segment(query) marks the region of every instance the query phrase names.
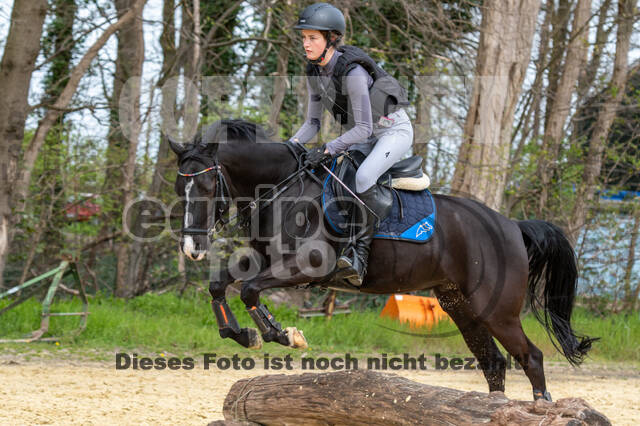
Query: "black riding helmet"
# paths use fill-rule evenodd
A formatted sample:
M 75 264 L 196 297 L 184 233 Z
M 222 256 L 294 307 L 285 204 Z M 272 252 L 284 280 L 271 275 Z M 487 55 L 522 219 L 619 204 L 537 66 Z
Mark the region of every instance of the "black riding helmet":
M 334 41 L 331 40 L 330 35 L 327 39 L 327 43 L 323 52 L 318 59 L 308 61 L 314 64 L 320 63 L 324 58 L 329 47 L 336 44 L 345 32 L 346 28 L 345 19 L 343 14 L 338 8 L 326 3 L 316 3 L 303 10 L 299 16 L 298 22 L 293 29 L 309 29 L 323 31 L 332 31 L 338 34 L 338 39 Z

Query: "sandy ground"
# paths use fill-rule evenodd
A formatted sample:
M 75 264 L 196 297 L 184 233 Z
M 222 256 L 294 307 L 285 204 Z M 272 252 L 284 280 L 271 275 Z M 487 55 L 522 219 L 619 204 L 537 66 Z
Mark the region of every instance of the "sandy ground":
M 194 370 L 115 370 L 115 362 L 94 362 L 70 358 L 66 360 L 45 357 L 27 358 L 5 354 L 0 355 L 0 424 L 195 424 L 204 425 L 213 420 L 223 419 L 222 406 L 225 395 L 233 383 L 239 379 L 266 374 L 282 374 L 262 369 L 261 364 L 252 370 L 203 370 L 202 359 L 197 359 Z M 638 424 L 640 420 L 640 373 L 636 368 L 629 372 L 621 365 L 609 366 L 593 365 L 574 370 L 566 365 L 547 366 L 548 387 L 554 398 L 580 397 L 610 418 L 614 424 Z M 427 384 L 452 387 L 463 390 L 486 391 L 486 383 L 480 371 L 436 371 L 429 363 L 429 370 L 419 371 L 400 370 L 396 374 Z M 507 375 L 506 394 L 509 398 L 531 400 L 531 390 L 529 382 L 521 371 L 510 370 Z M 286 373 L 302 373 L 297 369 Z

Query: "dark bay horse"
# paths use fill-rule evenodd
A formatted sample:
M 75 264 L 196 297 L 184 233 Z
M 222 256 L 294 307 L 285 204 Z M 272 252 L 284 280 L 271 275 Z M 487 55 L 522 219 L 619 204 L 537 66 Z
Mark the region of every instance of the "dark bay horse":
M 250 249 L 237 262 L 228 264 L 210 283 L 213 310 L 217 320 L 221 337 L 233 339 L 245 347 L 260 348 L 262 340 L 294 347 L 305 347 L 303 333 L 292 327 L 283 329 L 259 299 L 262 290 L 308 284 L 345 289 L 339 278 L 331 279 L 342 242 L 328 226 L 319 203 L 325 171 L 311 170 L 303 166 L 300 152 L 287 143 L 272 142 L 258 125 L 239 120 L 222 120 L 213 124 L 186 145 L 168 140 L 178 159 L 179 170 L 175 188 L 184 201 L 184 225 L 180 248 L 192 260 L 203 260 L 208 246 L 208 236 L 219 225 L 227 223 L 231 201 L 237 205 L 236 223 L 247 232 Z M 531 382 L 535 399 L 550 399 L 545 382 L 542 353 L 524 334 L 519 316 L 527 295 L 531 298 L 533 310 L 559 351 L 574 365 L 580 364 L 595 339 L 575 335 L 570 322 L 577 282 L 577 269 L 574 251 L 562 231 L 551 223 L 536 220 L 514 221 L 471 199 L 434 194 L 438 217 L 433 238 L 424 244 L 382 239 L 373 240 L 367 273 L 362 287 L 349 289 L 366 293 L 385 294 L 433 289 L 441 305 L 454 321 L 482 369 L 491 391 L 504 391 L 506 361 L 492 338 L 497 339 L 520 364 Z M 258 329 L 240 328 L 225 300 L 225 288 L 237 279 L 242 281 L 241 297 Z

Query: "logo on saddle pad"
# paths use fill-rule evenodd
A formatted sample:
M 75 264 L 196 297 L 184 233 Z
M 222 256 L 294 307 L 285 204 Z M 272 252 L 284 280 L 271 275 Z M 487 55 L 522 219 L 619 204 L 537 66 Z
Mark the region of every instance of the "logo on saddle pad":
M 421 235 L 426 233 L 426 234 L 430 233 L 433 229 L 433 227 L 427 222 L 423 222 L 417 229 L 416 234 L 416 238 L 421 236 Z

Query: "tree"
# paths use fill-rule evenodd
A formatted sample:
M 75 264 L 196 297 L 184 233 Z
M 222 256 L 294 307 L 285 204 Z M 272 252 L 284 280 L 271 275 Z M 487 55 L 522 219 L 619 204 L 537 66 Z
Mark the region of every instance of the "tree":
M 41 180 L 45 185 L 39 185 L 31 191 L 29 206 L 34 212 L 37 221 L 34 232 L 26 235 L 29 240 L 29 249 L 20 282 L 24 282 L 28 276 L 32 263 L 40 249 L 39 240 L 44 239 L 42 258 L 47 259 L 58 256 L 64 248 L 64 239 L 61 232 L 66 220 L 64 206 L 64 190 L 61 173 L 63 162 L 65 128 L 64 123 L 65 114 L 63 112 L 46 137 L 40 160 L 42 164 Z M 43 81 L 44 91 L 41 104 L 45 106 L 55 101 L 68 81 L 76 44 L 73 35 L 73 29 L 77 9 L 76 0 L 54 0 L 51 5 L 52 18 L 47 27 L 42 43 L 42 50 L 45 56 L 50 59 L 48 71 Z
M 2 67 L 3 77 L 0 81 L 0 87 L 11 102 L 2 103 L 0 118 L 4 115 L 7 120 L 3 120 L 0 129 L 5 136 L 5 144 L 0 145 L 7 155 L 2 155 L 2 161 L 6 161 L 2 171 L 4 186 L 0 192 L 0 271 L 4 270 L 8 248 L 14 234 L 15 217 L 21 215 L 25 210 L 29 186 L 34 165 L 41 148 L 49 131 L 56 123 L 60 116 L 67 108 L 82 78 L 97 54 L 114 32 L 124 25 L 141 11 L 147 0 L 136 0 L 132 7 L 115 22 L 107 27 L 97 39 L 87 50 L 69 74 L 69 79 L 57 98 L 47 109 L 26 149 L 22 150 L 22 142 L 27 105 L 26 96 L 42 30 L 32 35 L 34 26 L 39 22 L 39 13 L 46 13 L 46 8 L 33 8 L 41 2 L 16 1 L 12 15 L 16 15 L 11 27 L 30 28 L 24 32 L 20 29 L 10 32 L 5 48 Z M 16 167 L 21 159 L 21 168 Z M 30 48 L 37 49 L 34 54 Z M 36 43 L 31 38 L 37 38 Z M 20 94 L 24 95 L 23 101 Z M 27 20 L 29 25 L 24 24 Z
M 2 176 L 0 186 L 0 287 L 3 286 L 4 268 L 16 221 L 12 208 L 15 197 L 15 186 L 17 179 L 24 135 L 24 128 L 29 108 L 28 96 L 32 73 L 40 48 L 40 39 L 47 8 L 47 0 L 15 0 L 11 16 L 11 23 L 0 65 L 0 91 L 4 100 L 0 103 L 0 172 Z
M 476 68 L 471 101 L 464 130 L 464 140 L 461 146 L 452 185 L 453 189 L 478 198 L 492 208 L 497 209 L 501 207 L 508 164 L 508 153 L 512 131 L 513 116 L 530 56 L 536 20 L 540 4 L 539 0 L 492 0 L 484 2 L 480 41 L 476 63 Z
M 142 19 L 142 8 L 138 8 L 133 18 L 118 30 L 118 46 L 110 108 L 110 126 L 108 140 L 106 173 L 104 185 L 104 191 L 110 222 L 105 225 L 115 228 L 120 226 L 119 221 L 122 216 L 122 211 L 134 198 L 134 179 L 136 155 L 140 125 L 140 81 L 144 59 L 144 45 Z M 136 282 L 128 279 L 128 267 L 130 242 L 126 236 L 118 241 L 116 250 L 117 264 L 115 294 L 119 297 L 130 297 L 135 294 Z M 115 4 L 118 16 L 122 16 L 134 6 L 136 0 L 116 0 Z
M 599 112 L 589 140 L 589 145 L 581 181 L 578 187 L 577 195 L 570 221 L 570 234 L 575 242 L 578 233 L 584 224 L 587 217 L 587 206 L 593 201 L 601 171 L 604 147 L 618 107 L 624 94 L 628 75 L 628 57 L 630 45 L 631 34 L 638 15 L 636 0 L 618 0 L 618 23 L 615 55 L 613 73 L 604 101 L 602 108 Z
M 572 96 L 574 94 L 580 73 L 584 68 L 586 62 L 588 50 L 588 22 L 590 17 L 591 0 L 578 0 L 574 15 L 571 33 L 567 48 L 566 55 L 560 76 L 554 91 L 547 100 L 548 108 L 546 127 L 544 134 L 542 152 L 539 161 L 540 190 L 538 214 L 542 216 L 548 200 L 548 190 L 555 169 L 554 165 L 557 161 L 559 149 L 564 135 L 565 124 L 570 112 Z

